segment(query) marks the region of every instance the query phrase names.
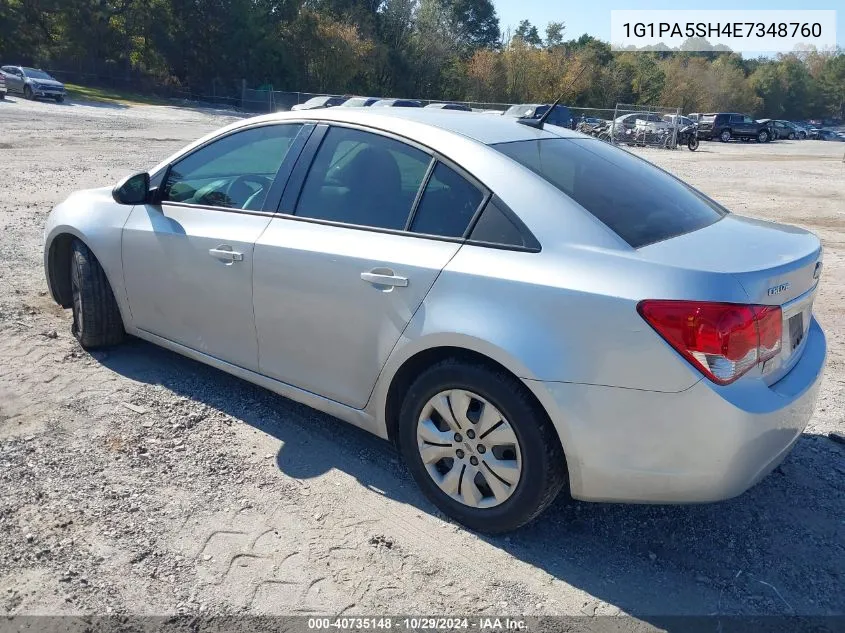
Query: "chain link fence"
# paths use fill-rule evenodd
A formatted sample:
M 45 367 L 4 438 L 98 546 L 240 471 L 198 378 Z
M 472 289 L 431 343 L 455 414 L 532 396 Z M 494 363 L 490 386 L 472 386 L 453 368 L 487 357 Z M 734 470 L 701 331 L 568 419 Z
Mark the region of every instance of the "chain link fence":
M 257 114 L 291 110 L 293 106 L 304 103 L 313 97 L 352 96 L 310 92 L 274 90 L 271 84 L 258 88 L 248 88 L 244 79 L 237 90 L 216 80 L 203 89 L 156 83 L 148 78 L 114 75 L 107 76 L 63 70 L 48 70 L 52 75 L 65 82 L 131 92 L 143 96 L 170 100 L 178 105 L 187 104 L 236 110 Z M 618 103 L 614 108 L 587 108 L 568 106 L 572 116 L 572 128 L 612 143 L 630 146 L 648 146 L 675 149 L 680 125 L 680 108 Z M 501 114 L 514 104 L 509 103 L 414 99 L 424 106 L 436 103 L 455 103 L 465 105 L 475 112 Z
M 651 147 L 658 147 L 673 149 L 677 146 L 678 131 L 680 127 L 680 121 L 681 109 L 650 105 L 642 105 L 618 103 L 614 110 L 612 122 L 609 127 L 610 140 L 615 144 L 622 144 L 630 146 Z

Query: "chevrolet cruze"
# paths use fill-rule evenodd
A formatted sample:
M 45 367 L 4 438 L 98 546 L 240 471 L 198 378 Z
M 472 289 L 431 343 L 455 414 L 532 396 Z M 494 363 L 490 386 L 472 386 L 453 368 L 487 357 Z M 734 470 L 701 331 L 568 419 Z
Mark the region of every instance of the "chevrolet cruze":
M 394 441 L 423 492 L 444 512 L 472 529 L 494 533 L 518 528 L 540 513 L 562 490 L 580 500 L 628 502 L 709 502 L 741 494 L 784 460 L 813 413 L 827 346 L 812 309 L 822 267 L 820 240 L 803 229 L 736 216 L 694 188 L 623 149 L 560 127 L 503 117 L 421 108 L 339 108 L 269 115 L 240 121 L 197 141 L 158 165 L 110 187 L 77 192 L 51 211 L 43 258 L 53 299 L 73 312 L 72 330 L 84 348 L 115 345 L 131 334 L 229 372 Z

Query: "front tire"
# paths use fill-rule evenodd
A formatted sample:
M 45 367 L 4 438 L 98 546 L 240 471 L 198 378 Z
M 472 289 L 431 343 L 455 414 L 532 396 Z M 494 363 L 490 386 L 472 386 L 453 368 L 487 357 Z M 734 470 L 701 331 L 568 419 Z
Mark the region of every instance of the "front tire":
M 119 344 L 126 337 L 120 313 L 108 280 L 100 264 L 85 244 L 79 240 L 75 240 L 72 247 L 71 260 L 71 278 L 73 322 L 72 332 L 84 349 L 91 349 Z
M 730 130 L 725 129 L 721 132 L 720 137 L 721 141 L 726 143 L 730 141 L 732 136 Z
M 699 140 L 696 136 L 692 136 L 689 140 L 687 146 L 688 144 L 688 149 L 691 151 L 695 151 L 698 149 L 699 145 Z
M 788 140 L 795 140 L 796 136 L 795 133 L 790 132 L 788 136 Z
M 399 448 L 412 475 L 426 496 L 444 513 L 471 529 L 491 534 L 514 530 L 534 519 L 552 502 L 567 481 L 566 462 L 556 431 L 545 414 L 520 381 L 501 369 L 492 369 L 478 362 L 447 359 L 428 368 L 410 385 L 401 408 L 398 433 Z
M 62 103 L 64 100 L 64 96 L 58 95 L 54 97 L 56 103 Z
M 24 97 L 28 100 L 34 100 L 34 94 L 30 86 L 26 85 L 24 88 Z
M 765 130 L 761 130 L 757 136 L 757 141 L 761 143 L 765 143 L 769 141 L 769 135 L 767 131 Z

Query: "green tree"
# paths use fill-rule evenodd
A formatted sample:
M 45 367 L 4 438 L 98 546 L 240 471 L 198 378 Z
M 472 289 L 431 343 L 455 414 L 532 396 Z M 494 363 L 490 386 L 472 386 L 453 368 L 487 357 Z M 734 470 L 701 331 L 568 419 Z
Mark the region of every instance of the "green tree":
M 549 22 L 546 27 L 545 34 L 546 34 L 545 45 L 548 48 L 552 48 L 560 46 L 563 44 L 563 38 L 565 30 L 565 24 L 562 22 Z
M 542 42 L 536 27 L 527 20 L 522 20 L 517 28 L 513 37 L 520 40 L 530 46 L 540 46 Z

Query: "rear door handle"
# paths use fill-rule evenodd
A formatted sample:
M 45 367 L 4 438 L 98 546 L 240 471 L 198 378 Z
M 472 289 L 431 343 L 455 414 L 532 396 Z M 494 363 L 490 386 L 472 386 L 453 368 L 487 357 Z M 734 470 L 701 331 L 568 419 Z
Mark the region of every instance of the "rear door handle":
M 229 262 L 234 262 L 243 261 L 243 253 L 232 251 L 231 247 L 223 246 L 219 246 L 221 247 L 209 249 L 209 255 L 217 259 Z
M 407 278 L 391 274 L 368 272 L 361 272 L 361 279 L 375 285 L 380 285 L 404 287 L 408 286 L 408 280 Z

